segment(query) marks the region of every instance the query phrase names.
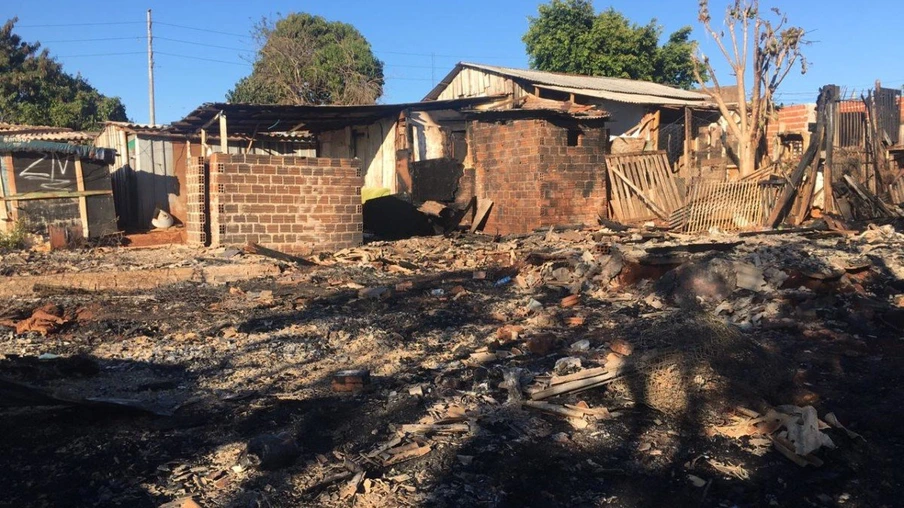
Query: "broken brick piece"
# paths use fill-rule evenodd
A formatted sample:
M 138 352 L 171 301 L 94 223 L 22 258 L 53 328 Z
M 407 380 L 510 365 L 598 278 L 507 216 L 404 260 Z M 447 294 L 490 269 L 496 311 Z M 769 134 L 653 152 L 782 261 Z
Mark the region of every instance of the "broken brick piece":
M 563 307 L 570 307 L 576 305 L 580 302 L 580 295 L 573 294 L 563 298 L 559 304 Z
M 546 333 L 545 334 L 541 334 L 530 337 L 527 341 L 527 348 L 534 354 L 543 356 L 551 353 L 558 343 L 558 338 L 554 335 Z
M 358 369 L 356 370 L 344 370 L 335 373 L 331 380 L 331 387 L 333 391 L 344 392 L 350 392 L 362 390 L 366 387 L 370 385 L 370 370 Z
M 610 344 L 610 349 L 614 352 L 624 356 L 628 356 L 632 354 L 633 350 L 633 346 L 625 340 L 621 339 L 614 339 Z

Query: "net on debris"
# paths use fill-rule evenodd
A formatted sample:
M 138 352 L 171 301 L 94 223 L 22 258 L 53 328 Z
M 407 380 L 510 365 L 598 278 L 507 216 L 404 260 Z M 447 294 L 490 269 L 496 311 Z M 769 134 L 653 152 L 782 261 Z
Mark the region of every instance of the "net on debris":
M 621 391 L 627 396 L 669 414 L 685 413 L 692 404 L 700 402 L 714 403 L 748 401 L 753 398 L 770 400 L 793 377 L 793 370 L 787 361 L 775 355 L 737 329 L 707 314 L 677 313 L 633 331 L 630 341 L 636 346 L 631 358 L 635 373 L 613 384 L 610 389 Z

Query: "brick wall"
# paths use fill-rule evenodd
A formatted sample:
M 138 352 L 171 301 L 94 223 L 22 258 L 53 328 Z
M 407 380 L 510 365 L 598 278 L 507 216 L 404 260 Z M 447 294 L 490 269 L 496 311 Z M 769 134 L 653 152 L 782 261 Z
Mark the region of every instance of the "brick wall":
M 204 157 L 194 157 L 187 162 L 186 171 L 186 201 L 187 211 L 185 221 L 187 243 L 191 245 L 206 245 L 209 239 L 208 208 L 209 200 L 207 182 L 207 166 Z
M 359 160 L 256 155 L 227 155 L 218 153 L 211 156 L 209 163 L 210 197 L 210 245 L 241 244 L 255 242 L 267 247 L 287 252 L 300 253 L 337 250 L 362 244 L 362 225 L 361 188 L 363 182 Z
M 801 135 L 805 142 L 809 139 L 809 125 L 810 121 L 815 121 L 815 104 L 798 104 L 794 105 L 789 105 L 778 109 L 767 125 L 766 134 L 766 144 L 769 156 L 772 156 L 776 148 L 779 146 L 777 138 L 779 134 L 797 134 Z
M 809 104 L 798 104 L 783 107 L 777 111 L 775 116 L 769 123 L 767 130 L 767 134 L 770 138 L 779 133 L 802 133 L 807 131 L 808 127 L 815 105 Z
M 805 141 L 809 140 L 808 126 L 810 122 L 815 122 L 815 104 L 797 104 L 782 107 L 769 122 L 766 133 L 766 138 L 769 154 L 772 155 L 777 144 L 775 140 L 779 133 L 790 133 L 801 134 Z M 839 113 L 846 113 L 865 112 L 865 106 L 859 98 L 839 101 Z M 899 137 L 904 138 L 904 100 L 899 99 L 898 104 L 901 113 L 902 123 Z
M 543 226 L 580 223 L 596 225 L 598 214 L 606 211 L 606 192 L 604 162 L 606 129 L 599 127 L 582 127 L 572 122 L 537 119 L 519 119 L 504 121 L 472 120 L 469 126 L 470 147 L 475 165 L 475 192 L 478 198 L 492 199 L 494 205 L 483 230 L 493 233 L 507 234 L 528 232 Z M 569 146 L 569 130 L 576 145 Z

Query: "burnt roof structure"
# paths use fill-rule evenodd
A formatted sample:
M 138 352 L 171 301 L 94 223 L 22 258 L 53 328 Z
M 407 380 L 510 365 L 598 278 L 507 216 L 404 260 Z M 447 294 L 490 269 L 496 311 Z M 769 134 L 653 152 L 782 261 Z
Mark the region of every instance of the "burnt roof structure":
M 500 100 L 499 96 L 486 96 L 451 100 L 389 104 L 361 105 L 265 105 L 218 103 L 208 103 L 201 105 L 181 120 L 173 123 L 171 127 L 171 131 L 186 134 L 192 134 L 204 129 L 217 130 L 216 120 L 222 116 L 227 117 L 229 135 L 247 135 L 251 136 L 267 133 L 290 133 L 300 131 L 314 132 L 336 130 L 349 126 L 373 123 L 379 119 L 398 115 L 405 110 L 429 111 L 442 110 L 462 110 Z

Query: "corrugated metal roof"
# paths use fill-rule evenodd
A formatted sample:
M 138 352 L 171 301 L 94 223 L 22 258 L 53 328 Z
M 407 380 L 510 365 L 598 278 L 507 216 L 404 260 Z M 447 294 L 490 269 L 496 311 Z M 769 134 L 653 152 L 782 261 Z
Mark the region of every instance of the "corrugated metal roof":
M 627 93 L 618 92 L 566 87 L 549 85 L 536 85 L 540 88 L 568 93 L 572 93 L 592 97 L 619 102 L 637 104 L 648 104 L 682 106 L 701 106 L 701 100 L 691 100 L 672 98 L 666 98 L 654 95 Z
M 103 125 L 109 125 L 135 131 L 162 132 L 168 132 L 172 128 L 168 125 L 153 125 L 122 121 L 106 121 Z
M 48 126 L 4 123 L 0 123 L 0 139 L 6 142 L 49 141 L 64 142 L 80 142 L 91 141 L 95 138 L 96 134 L 82 131 L 77 131 L 67 128 Z
M 461 62 L 427 96 L 424 100 L 435 100 L 461 69 L 467 67 L 526 81 L 536 85 L 558 86 L 581 91 L 576 93 L 590 95 L 588 91 L 607 92 L 622 95 L 625 99 L 629 95 L 639 96 L 631 102 L 662 104 L 664 99 L 677 99 L 685 101 L 704 102 L 708 100 L 707 95 L 651 82 L 618 78 L 558 73 L 493 66 L 484 64 Z

